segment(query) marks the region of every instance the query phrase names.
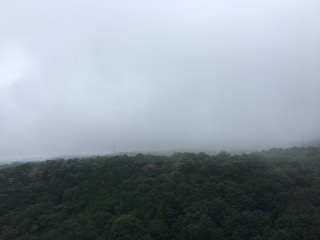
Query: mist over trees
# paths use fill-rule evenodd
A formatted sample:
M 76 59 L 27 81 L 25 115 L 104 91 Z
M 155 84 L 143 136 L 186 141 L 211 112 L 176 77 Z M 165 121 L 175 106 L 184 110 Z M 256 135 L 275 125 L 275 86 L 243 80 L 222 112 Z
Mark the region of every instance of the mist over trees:
M 219 1 L 168 0 L 156 1 L 137 0 L 97 1 L 78 0 L 74 1 L 0 0 L 0 240 L 75 239 L 139 239 L 146 240 L 219 239 L 244 240 L 289 239 L 320 239 L 320 150 L 319 146 L 320 126 L 320 0 Z M 60 159 L 36 162 L 61 155 Z M 106 155 L 118 152 L 140 153 Z M 28 163 L 11 163 L 23 159 Z M 314 146 L 283 149 L 292 146 Z M 145 154 L 151 152 L 168 155 Z M 267 151 L 248 153 L 273 148 Z
M 92 157 L 85 159 L 60 159 L 21 164 L 0 169 L 0 239 L 66 239 L 231 239 L 235 240 L 282 239 L 320 239 L 320 148 L 294 148 L 287 149 L 272 149 L 262 152 L 232 155 L 226 152 L 222 152 L 216 155 L 209 155 L 205 153 L 176 153 L 170 156 L 159 156 L 146 154 Z

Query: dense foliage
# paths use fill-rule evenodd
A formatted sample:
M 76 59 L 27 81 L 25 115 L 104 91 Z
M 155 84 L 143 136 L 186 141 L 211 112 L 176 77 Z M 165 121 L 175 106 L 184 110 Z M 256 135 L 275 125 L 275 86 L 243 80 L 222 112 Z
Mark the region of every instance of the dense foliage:
M 177 153 L 169 157 L 139 154 L 133 157 L 126 156 L 98 157 L 85 159 L 57 160 L 29 163 L 0 169 L 0 239 L 116 239 L 247 239 L 298 239 L 320 239 L 320 148 L 292 148 L 287 150 L 275 149 L 259 153 L 232 155 L 225 152 L 212 156 L 202 153 Z

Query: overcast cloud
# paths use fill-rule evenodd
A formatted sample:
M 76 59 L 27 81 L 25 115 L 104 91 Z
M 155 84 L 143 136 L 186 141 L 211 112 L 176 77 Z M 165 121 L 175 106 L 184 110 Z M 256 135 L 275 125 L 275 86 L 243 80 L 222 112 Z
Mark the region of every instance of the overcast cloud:
M 65 154 L 102 154 L 111 153 L 114 146 L 120 151 L 210 150 L 282 147 L 290 146 L 301 141 L 320 138 L 320 2 L 316 0 L 223 1 L 195 1 L 187 0 L 167 1 L 132 1 L 116 0 L 112 1 L 58 0 L 39 1 L 33 0 L 0 0 L 0 159 L 31 156 L 53 156 Z

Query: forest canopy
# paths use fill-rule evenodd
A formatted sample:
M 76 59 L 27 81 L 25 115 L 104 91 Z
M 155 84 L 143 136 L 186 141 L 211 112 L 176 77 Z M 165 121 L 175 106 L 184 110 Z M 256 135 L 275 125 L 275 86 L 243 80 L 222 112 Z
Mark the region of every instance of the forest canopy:
M 232 155 L 226 152 L 222 152 L 216 155 L 209 155 L 205 153 L 176 153 L 170 156 L 139 154 L 132 156 L 123 155 L 68 159 L 58 159 L 41 162 L 32 162 L 0 168 L 0 239 L 147 239 L 250 239 L 254 240 L 263 239 L 320 239 L 320 148 L 293 148 L 286 149 L 272 149 L 257 153 Z

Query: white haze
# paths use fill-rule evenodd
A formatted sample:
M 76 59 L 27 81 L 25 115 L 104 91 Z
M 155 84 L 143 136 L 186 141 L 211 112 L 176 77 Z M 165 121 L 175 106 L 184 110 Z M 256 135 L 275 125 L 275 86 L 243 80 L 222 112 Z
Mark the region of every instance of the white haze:
M 0 159 L 33 156 L 42 157 L 70 154 L 110 154 L 115 146 L 118 151 L 222 150 L 239 149 L 256 149 L 291 146 L 302 141 L 320 138 L 320 6 L 319 0 L 223 1 L 181 1 L 133 1 L 37 0 L 1 0 L 0 5 Z

